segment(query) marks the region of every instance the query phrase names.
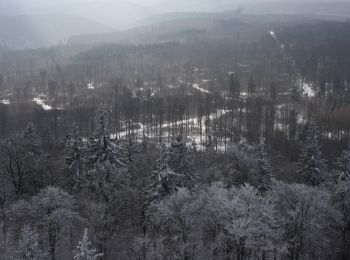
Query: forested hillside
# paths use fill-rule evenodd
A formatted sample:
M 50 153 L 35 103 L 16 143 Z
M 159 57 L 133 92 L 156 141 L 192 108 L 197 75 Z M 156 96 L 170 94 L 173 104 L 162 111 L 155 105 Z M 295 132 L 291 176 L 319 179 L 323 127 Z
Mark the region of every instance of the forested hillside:
M 211 14 L 193 15 L 113 34 L 81 36 L 69 44 L 37 49 L 11 50 L 3 48 L 0 54 L 0 260 L 92 260 L 101 259 L 162 260 L 269 260 L 350 260 L 350 105 L 349 52 L 350 22 L 316 16 L 292 15 L 246 15 L 229 12 L 219 19 Z

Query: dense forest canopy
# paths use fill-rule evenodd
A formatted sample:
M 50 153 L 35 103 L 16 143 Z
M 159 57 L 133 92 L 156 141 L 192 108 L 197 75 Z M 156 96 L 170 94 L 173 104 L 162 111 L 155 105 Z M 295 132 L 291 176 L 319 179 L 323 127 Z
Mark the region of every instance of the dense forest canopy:
M 85 33 L 85 29 L 64 43 L 37 48 L 27 42 L 20 48 L 0 41 L 0 159 L 0 260 L 61 260 L 132 259 L 139 260 L 180 259 L 257 260 L 278 259 L 303 260 L 350 260 L 350 54 L 349 50 L 350 22 L 338 14 L 245 14 L 240 8 L 222 13 L 176 13 L 151 17 L 147 24 L 116 32 L 112 30 Z

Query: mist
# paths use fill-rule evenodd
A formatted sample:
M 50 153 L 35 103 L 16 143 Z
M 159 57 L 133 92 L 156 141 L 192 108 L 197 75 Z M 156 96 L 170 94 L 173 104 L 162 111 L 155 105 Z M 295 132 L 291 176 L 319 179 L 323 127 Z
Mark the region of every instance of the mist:
M 313 12 L 317 11 L 317 7 L 324 4 L 331 3 L 335 6 L 334 1 L 328 0 L 317 1 L 313 0 L 303 1 L 279 0 L 250 0 L 246 1 L 238 0 L 220 0 L 216 1 L 204 0 L 181 0 L 177 1 L 165 0 L 73 0 L 55 0 L 51 1 L 39 0 L 33 0 L 29 1 L 23 0 L 0 0 L 0 14 L 9 16 L 22 15 L 36 15 L 63 14 L 84 17 L 99 23 L 110 26 L 117 29 L 123 29 L 128 28 L 143 19 L 157 14 L 177 12 L 216 12 L 232 10 L 238 8 L 242 8 L 248 13 L 268 12 L 272 13 L 279 12 L 292 12 L 306 8 L 305 12 Z M 342 0 L 338 0 L 337 3 L 345 3 L 348 1 Z M 341 10 L 336 10 L 335 13 L 339 12 Z
M 350 260 L 350 0 L 0 0 L 0 260 L 294 260 Z

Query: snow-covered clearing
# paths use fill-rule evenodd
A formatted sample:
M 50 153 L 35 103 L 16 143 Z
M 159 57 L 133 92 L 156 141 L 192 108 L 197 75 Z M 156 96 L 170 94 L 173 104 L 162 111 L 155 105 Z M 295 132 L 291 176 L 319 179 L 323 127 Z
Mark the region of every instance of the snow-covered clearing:
M 165 140 L 169 137 L 169 129 L 176 126 L 180 128 L 182 127 L 185 128 L 186 123 L 191 129 L 192 134 L 188 138 L 188 143 L 192 143 L 194 141 L 199 145 L 203 142 L 202 138 L 204 133 L 208 131 L 210 132 L 210 129 L 207 130 L 207 123 L 208 119 L 211 121 L 218 119 L 226 114 L 231 111 L 227 110 L 220 109 L 215 112 L 210 114 L 209 117 L 203 116 L 201 120 L 198 120 L 198 118 L 193 118 L 180 120 L 176 122 L 170 123 L 165 123 L 161 125 L 162 132 L 162 136 L 150 136 L 150 134 L 147 134 L 147 127 L 141 123 L 136 123 L 137 127 L 133 130 L 129 131 L 135 135 L 135 133 L 140 141 L 145 136 L 148 138 L 158 138 L 156 139 L 162 138 Z M 122 131 L 122 132 L 111 134 L 111 138 L 114 139 L 118 138 L 119 139 L 125 139 L 129 132 L 127 131 Z M 199 130 L 200 128 L 202 130 L 202 136 Z
M 314 90 L 312 86 L 312 84 L 309 84 L 304 82 L 302 85 L 303 93 L 305 96 L 310 97 L 314 97 L 316 96 L 316 92 Z
M 33 100 L 36 104 L 40 106 L 45 110 L 52 110 L 52 107 L 46 104 L 44 99 L 42 99 L 39 97 L 37 98 L 33 98 Z
M 0 100 L 0 104 L 9 105 L 10 105 L 10 100 L 6 99 L 2 99 L 4 100 Z
M 198 90 L 203 93 L 210 94 L 211 92 L 205 89 L 200 87 L 199 84 L 196 83 L 192 84 L 192 86 L 193 88 Z
M 45 111 L 49 111 L 54 109 L 63 110 L 63 106 L 58 107 L 54 108 L 50 105 L 48 105 L 47 97 L 44 95 L 39 95 L 39 97 L 33 98 L 33 100 L 32 101 L 36 103 L 38 105 L 42 107 Z

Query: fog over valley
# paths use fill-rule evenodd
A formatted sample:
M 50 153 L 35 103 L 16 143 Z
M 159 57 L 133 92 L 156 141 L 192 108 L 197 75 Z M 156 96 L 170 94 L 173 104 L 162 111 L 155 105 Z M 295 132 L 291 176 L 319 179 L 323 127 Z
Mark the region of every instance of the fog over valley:
M 20 48 L 19 44 L 23 42 L 23 46 L 30 47 L 48 46 L 54 44 L 66 42 L 70 36 L 121 31 L 156 22 L 156 18 L 160 16 L 162 20 L 166 19 L 171 20 L 175 13 L 211 13 L 232 12 L 232 14 L 295 14 L 325 16 L 341 19 L 345 19 L 350 8 L 350 4 L 346 1 L 337 1 L 337 5 L 332 1 L 312 1 L 281 1 L 265 0 L 235 1 L 221 0 L 217 1 L 199 0 L 184 1 L 154 0 L 143 1 L 131 0 L 103 0 L 97 1 L 89 0 L 55 1 L 33 0 L 29 1 L 23 0 L 0 0 L 0 32 L 2 36 L 0 40 L 1 45 L 12 48 Z M 220 19 L 220 14 L 214 19 Z
M 58 0 L 0 0 L 0 260 L 290 260 L 350 260 L 350 0 Z

